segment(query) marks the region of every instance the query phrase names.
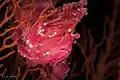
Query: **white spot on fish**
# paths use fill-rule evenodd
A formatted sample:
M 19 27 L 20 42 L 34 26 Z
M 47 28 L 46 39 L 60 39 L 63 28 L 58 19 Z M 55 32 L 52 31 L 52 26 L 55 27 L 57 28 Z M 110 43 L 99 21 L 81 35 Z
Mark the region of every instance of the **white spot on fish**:
M 28 51 L 30 52 L 32 50 L 29 49 Z
M 43 44 L 39 44 L 37 45 L 43 46 Z
M 70 28 L 69 27 L 68 32 L 71 32 L 73 30 Z
M 37 34 L 39 34 L 45 31 L 43 30 L 45 29 L 38 29 L 37 32 Z
M 44 21 L 43 26 L 46 26 L 48 24 L 45 22 Z
M 40 53 L 40 51 L 38 50 L 35 51 L 38 53 Z
M 76 9 L 79 11 L 80 11 L 80 8 Z
M 30 46 L 28 47 L 33 48 L 33 45 L 31 44 L 28 45 Z
M 75 13 L 71 13 L 75 16 L 78 14 Z
M 29 40 L 26 40 L 27 45 L 29 42 Z
M 53 35 L 49 35 L 48 37 L 54 37 L 57 33 L 58 32 L 54 32 Z
M 49 54 L 49 52 L 44 53 L 46 54 L 42 54 L 45 56 Z

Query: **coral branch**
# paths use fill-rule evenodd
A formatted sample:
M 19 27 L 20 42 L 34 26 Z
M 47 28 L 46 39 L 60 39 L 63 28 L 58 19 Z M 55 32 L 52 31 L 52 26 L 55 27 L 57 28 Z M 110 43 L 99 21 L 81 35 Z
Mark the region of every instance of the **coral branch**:
M 10 0 L 5 0 L 0 6 L 0 11 L 5 5 L 6 4 L 9 2 L 10 2 Z
M 4 26 L 3 25 L 7 22 L 9 21 L 7 20 L 10 20 L 14 15 L 16 11 L 17 7 L 18 6 L 14 0 L 12 0 L 12 2 L 14 6 L 14 8 L 12 14 L 9 16 L 7 16 L 9 11 L 7 6 L 5 16 L 2 22 L 0 22 L 0 28 Z
M 5 49 L 8 48 L 10 48 L 16 45 L 17 45 L 17 41 L 22 37 L 19 37 L 19 38 L 15 40 L 12 44 L 8 45 L 4 45 L 0 48 L 0 52 Z
M 7 33 L 13 30 L 16 30 L 22 26 L 26 21 L 24 21 L 22 22 L 16 26 L 13 26 L 8 29 L 4 29 L 6 30 L 4 32 L 0 34 L 0 37 L 5 35 Z M 12 36 L 11 35 L 11 37 L 12 37 Z
M 5 68 L 5 69 L 2 73 L 1 75 L 0 73 L 0 75 L 2 78 L 7 71 L 7 68 Z
M 25 73 L 21 80 L 24 80 L 26 76 L 28 73 L 29 72 L 37 71 L 41 69 L 40 68 L 36 68 L 34 69 L 28 69 Z
M 6 58 L 15 53 L 15 51 L 13 51 L 8 54 L 0 58 L 0 61 Z
M 16 80 L 19 80 L 20 72 L 21 70 L 19 66 L 18 68 L 18 73 L 16 77 Z
M 0 64 L 0 69 L 3 65 L 4 64 Z

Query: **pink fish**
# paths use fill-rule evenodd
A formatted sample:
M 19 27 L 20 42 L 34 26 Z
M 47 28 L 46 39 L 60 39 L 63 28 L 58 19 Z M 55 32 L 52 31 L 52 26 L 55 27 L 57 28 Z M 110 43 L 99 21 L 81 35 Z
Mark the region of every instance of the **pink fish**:
M 21 55 L 27 59 L 28 64 L 34 64 L 32 65 L 40 64 L 42 65 L 49 64 L 53 66 L 53 71 L 57 77 L 61 78 L 61 80 L 63 80 L 64 77 L 66 73 L 69 69 L 67 62 L 65 61 L 68 57 L 69 56 L 72 49 L 72 45 L 74 41 L 74 38 L 79 38 L 80 36 L 77 32 L 76 37 L 73 33 L 74 30 L 76 25 L 81 19 L 83 16 L 87 14 L 87 9 L 83 7 L 87 4 L 86 0 L 80 0 L 82 1 L 70 3 L 66 4 L 64 4 L 62 8 L 57 8 L 51 7 L 46 10 L 42 16 L 45 16 L 50 14 L 53 13 L 53 14 L 45 18 L 42 18 L 35 23 L 31 28 L 26 31 L 25 30 L 22 34 L 22 37 L 20 41 L 22 41 L 22 43 L 19 43 L 18 50 Z M 36 2 L 42 1 L 40 0 L 36 0 Z M 48 6 L 44 6 L 44 8 L 46 7 Z M 54 13 L 52 12 L 57 11 Z M 65 64 L 62 63 L 65 62 Z M 27 17 L 22 17 L 25 18 Z M 57 64 L 59 65 L 56 65 Z

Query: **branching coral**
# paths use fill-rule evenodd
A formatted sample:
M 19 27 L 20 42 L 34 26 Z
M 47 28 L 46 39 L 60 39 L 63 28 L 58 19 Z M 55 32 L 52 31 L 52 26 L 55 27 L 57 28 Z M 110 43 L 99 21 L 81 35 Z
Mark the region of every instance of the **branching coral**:
M 99 43 L 96 43 L 95 38 L 94 38 L 92 33 L 89 29 L 88 32 L 84 26 L 84 33 L 79 42 L 77 42 L 77 45 L 80 49 L 83 56 L 84 56 L 85 62 L 82 68 L 81 72 L 85 72 L 86 78 L 86 80 L 92 79 L 93 80 L 109 80 L 109 77 L 115 77 L 112 79 L 117 80 L 119 80 L 119 75 L 116 74 L 119 72 L 116 72 L 120 69 L 116 68 L 120 66 L 118 66 L 120 59 L 120 54 L 119 56 L 120 50 L 119 37 L 118 37 L 120 34 L 120 26 L 116 26 L 115 23 L 117 22 L 117 18 L 118 14 L 116 10 L 116 7 L 114 12 L 113 10 L 114 15 L 113 13 L 112 19 L 111 19 L 107 16 L 106 16 L 104 24 L 104 29 L 102 35 L 103 33 L 103 35 Z M 116 4 L 115 2 L 115 6 L 117 6 Z

